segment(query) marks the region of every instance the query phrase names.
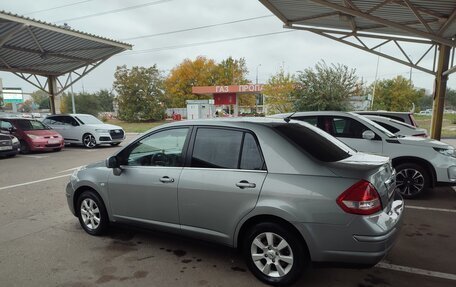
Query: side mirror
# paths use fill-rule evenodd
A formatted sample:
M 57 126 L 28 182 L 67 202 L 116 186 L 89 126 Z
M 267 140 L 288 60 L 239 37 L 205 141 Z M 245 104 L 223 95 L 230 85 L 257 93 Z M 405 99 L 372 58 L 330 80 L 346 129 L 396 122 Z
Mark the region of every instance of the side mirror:
M 106 161 L 106 167 L 109 168 L 118 168 L 120 166 L 118 162 L 118 160 L 116 156 L 113 156 L 109 157 Z
M 80 125 L 76 122 L 72 122 L 72 126 L 78 126 Z
M 374 132 L 370 130 L 367 130 L 362 133 L 362 138 L 368 140 L 373 140 L 375 138 L 375 134 Z
M 118 158 L 115 156 L 110 156 L 106 161 L 106 166 L 107 168 L 111 168 L 113 169 L 113 173 L 116 177 L 117 176 L 121 175 L 122 171 L 121 167 L 120 169 L 120 163 L 119 165 Z

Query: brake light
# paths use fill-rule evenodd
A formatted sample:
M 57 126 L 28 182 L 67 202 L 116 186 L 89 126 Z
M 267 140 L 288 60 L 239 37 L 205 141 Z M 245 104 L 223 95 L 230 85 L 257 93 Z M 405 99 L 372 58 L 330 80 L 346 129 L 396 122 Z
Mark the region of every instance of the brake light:
M 370 215 L 382 210 L 382 207 L 379 195 L 375 188 L 369 181 L 361 180 L 350 187 L 341 194 L 337 199 L 337 203 L 346 213 L 365 215 Z

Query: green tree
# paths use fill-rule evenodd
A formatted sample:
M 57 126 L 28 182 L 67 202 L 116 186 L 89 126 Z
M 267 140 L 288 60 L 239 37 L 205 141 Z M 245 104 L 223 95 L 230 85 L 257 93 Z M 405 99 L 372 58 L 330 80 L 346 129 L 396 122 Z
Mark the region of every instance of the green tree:
M 413 104 L 418 105 L 421 99 L 425 94 L 425 89 L 416 89 L 409 80 L 401 76 L 394 77 L 396 78 L 378 81 L 375 86 L 375 90 L 373 108 L 374 109 L 394 111 L 407 111 L 412 110 Z
M 216 85 L 241 85 L 249 83 L 247 79 L 248 71 L 245 59 L 243 58 L 237 59 L 233 59 L 231 56 L 217 64 L 216 70 L 215 81 Z
M 285 73 L 283 69 L 280 69 L 277 73 L 271 76 L 268 80 L 267 84 L 264 86 L 263 91 L 266 97 L 265 104 L 266 102 L 268 114 L 283 113 L 289 112 L 293 111 L 294 105 L 294 99 L 296 92 L 296 81 L 295 76 L 289 73 Z
M 449 88 L 447 88 L 446 93 L 445 100 L 445 104 L 446 108 L 450 108 L 454 110 L 456 107 L 456 90 Z
M 355 73 L 355 69 L 350 69 L 346 66 L 341 64 L 332 64 L 328 66 L 324 61 L 320 61 L 314 68 L 309 68 L 297 74 L 297 89 L 296 91 L 294 109 L 298 111 L 325 110 L 349 110 L 351 106 L 349 101 L 351 96 L 357 95 L 358 87 L 358 78 Z
M 50 99 L 48 93 L 45 92 L 41 90 L 36 90 L 38 91 L 34 91 L 31 95 L 32 98 L 34 103 L 38 105 L 40 109 L 50 109 Z
M 113 94 L 109 91 L 106 89 L 102 89 L 96 93 L 97 98 L 98 96 L 99 108 L 101 112 L 113 112 L 114 110 L 113 106 L 114 98 L 115 98 Z
M 158 120 L 163 119 L 165 110 L 163 86 L 163 79 L 159 71 L 155 65 L 151 67 L 139 67 L 135 66 L 130 69 L 125 66 L 117 67 L 115 74 L 114 88 L 118 95 L 117 99 L 119 108 L 118 116 L 121 120 L 132 121 L 141 121 Z

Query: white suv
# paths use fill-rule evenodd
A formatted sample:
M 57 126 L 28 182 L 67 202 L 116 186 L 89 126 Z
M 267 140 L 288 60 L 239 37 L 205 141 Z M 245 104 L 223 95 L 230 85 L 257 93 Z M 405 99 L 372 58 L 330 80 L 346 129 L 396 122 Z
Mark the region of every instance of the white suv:
M 272 117 L 285 118 L 290 117 L 296 120 L 301 120 L 317 126 L 342 141 L 356 150 L 390 157 L 397 174 L 397 186 L 404 198 L 412 198 L 418 196 L 426 189 L 439 185 L 456 185 L 456 156 L 454 147 L 439 141 L 420 137 L 398 137 L 381 126 L 363 116 L 353 113 L 329 111 L 321 111 L 317 112 L 299 112 L 292 114 L 275 115 Z
M 93 148 L 98 145 L 103 144 L 109 144 L 113 146 L 119 145 L 125 138 L 125 132 L 121 127 L 109 124 L 105 124 L 94 116 L 87 114 L 69 114 L 65 115 L 55 115 L 47 116 L 43 121 L 43 123 L 60 133 L 64 137 L 65 143 L 72 144 L 82 144 L 87 148 Z

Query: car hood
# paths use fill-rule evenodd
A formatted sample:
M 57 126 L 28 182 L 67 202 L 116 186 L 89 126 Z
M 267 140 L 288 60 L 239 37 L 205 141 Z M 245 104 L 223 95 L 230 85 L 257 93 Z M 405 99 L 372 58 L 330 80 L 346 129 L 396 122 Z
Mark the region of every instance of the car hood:
M 42 136 L 40 137 L 49 136 L 62 136 L 59 133 L 53 130 L 27 130 L 29 131 L 24 131 L 25 134 L 29 135 Z
M 119 126 L 108 124 L 88 124 L 85 126 L 91 127 L 95 129 L 105 129 L 109 130 L 120 129 L 124 130 Z
M 430 147 L 435 148 L 433 147 L 440 148 L 447 148 L 450 146 L 447 144 L 437 140 L 420 137 L 414 137 L 408 136 L 406 137 L 400 137 L 390 140 L 394 140 L 397 141 L 402 144 L 412 145 L 417 146 L 423 146 Z

